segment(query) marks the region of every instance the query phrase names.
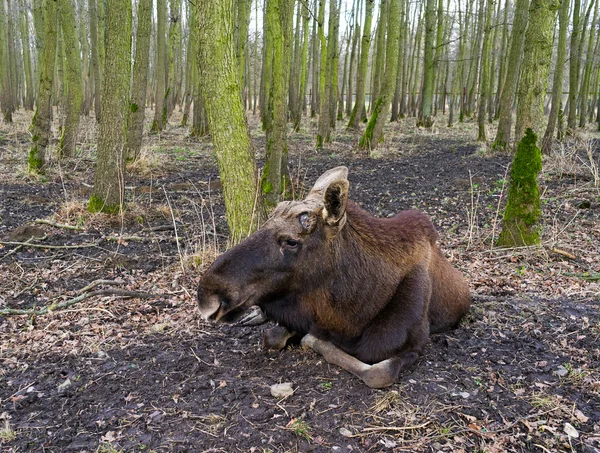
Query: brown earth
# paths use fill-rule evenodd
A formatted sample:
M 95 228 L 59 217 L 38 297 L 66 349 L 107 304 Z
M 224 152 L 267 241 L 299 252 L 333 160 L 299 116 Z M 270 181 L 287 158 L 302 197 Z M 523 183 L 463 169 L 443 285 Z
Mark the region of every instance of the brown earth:
M 21 112 L 14 126 L 0 125 L 0 309 L 31 310 L 66 300 L 73 305 L 38 316 L 0 316 L 0 451 L 21 452 L 211 451 L 216 452 L 350 451 L 475 452 L 600 452 L 600 190 L 594 185 L 592 160 L 600 165 L 597 141 L 587 141 L 591 162 L 581 142 L 568 144 L 546 160 L 540 181 L 543 198 L 544 226 L 542 247 L 506 251 L 492 247 L 500 227 L 510 155 L 494 153 L 474 142 L 473 124 L 431 133 L 415 129 L 409 121 L 392 125 L 385 147 L 370 156 L 354 148 L 357 138 L 340 127 L 327 151 L 315 152 L 311 145 L 313 123 L 291 139 L 290 171 L 299 197 L 322 171 L 337 165 L 348 165 L 352 198 L 374 214 L 384 216 L 412 207 L 428 212 L 440 230 L 442 249 L 471 281 L 474 305 L 458 330 L 433 336 L 422 359 L 393 386 L 384 390 L 370 390 L 361 381 L 306 350 L 291 348 L 275 355 L 261 349 L 261 328 L 214 325 L 201 321 L 195 310 L 194 288 L 202 272 L 226 244 L 227 234 L 217 169 L 208 139 L 190 140 L 183 129 L 172 127 L 160 136 L 150 136 L 142 161 L 129 170 L 126 194 L 129 209 L 121 218 L 87 214 L 84 208 L 93 179 L 93 121 L 84 122 L 79 157 L 55 165 L 47 178 L 33 178 L 25 173 L 28 116 Z M 295 392 L 284 400 L 271 397 L 270 386 L 289 381 Z M 117 290 L 149 293 L 147 298 L 123 298 Z M 78 227 L 78 231 L 36 222 L 36 218 Z M 261 151 L 265 136 L 255 131 L 256 149 Z M 94 295 L 75 304 L 75 297 Z M 84 288 L 99 279 L 92 291 Z

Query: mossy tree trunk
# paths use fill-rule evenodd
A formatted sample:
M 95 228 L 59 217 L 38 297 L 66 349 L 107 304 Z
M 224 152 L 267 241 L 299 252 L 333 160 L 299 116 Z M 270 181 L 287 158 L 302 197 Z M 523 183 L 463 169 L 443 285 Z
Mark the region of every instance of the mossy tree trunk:
M 488 92 L 490 89 L 489 82 L 491 78 L 490 75 L 490 61 L 489 63 L 491 44 L 491 26 L 493 6 L 493 0 L 488 0 L 487 5 L 486 16 L 484 28 L 484 37 L 482 47 L 482 57 L 481 80 L 479 94 L 478 117 L 478 141 L 486 141 L 486 102 L 488 102 Z
M 145 115 L 146 96 L 149 64 L 149 58 L 152 12 L 153 0 L 139 0 L 137 12 L 136 52 L 132 75 L 132 82 L 130 106 L 130 111 L 128 119 L 128 127 L 125 148 L 125 155 L 127 159 L 133 160 L 137 159 L 141 148 Z
M 379 143 L 383 141 L 383 131 L 384 125 L 388 120 L 390 106 L 395 86 L 395 80 L 398 60 L 397 57 L 397 50 L 399 34 L 400 6 L 400 0 L 390 0 L 388 12 L 388 29 L 385 69 L 380 95 L 376 101 L 366 129 L 358 144 L 362 148 L 373 149 L 377 147 Z
M 178 100 L 179 85 L 178 80 L 178 63 L 180 60 L 182 41 L 181 34 L 181 0 L 169 0 L 169 35 L 168 53 L 167 82 L 167 87 L 166 91 L 162 117 L 163 127 L 165 127 Z
M 319 113 L 318 130 L 316 140 L 316 148 L 319 149 L 323 147 L 324 139 L 321 132 L 324 126 L 328 127 L 329 123 L 328 114 L 329 116 L 329 104 L 327 96 L 330 92 L 327 88 L 327 43 L 325 35 L 324 28 L 326 1 L 324 0 L 318 0 L 319 7 L 317 21 L 318 19 L 318 36 L 320 47 L 319 74 L 319 82 L 318 86 L 319 96 Z
M 567 31 L 569 20 L 569 8 L 570 0 L 562 0 L 559 15 L 559 26 L 557 52 L 556 63 L 553 82 L 551 106 L 548 122 L 542 143 L 541 150 L 543 154 L 549 154 L 551 149 L 560 109 L 562 105 L 562 101 L 564 74 L 564 67 L 566 59 L 567 43 Z
M 526 128 L 530 128 L 536 131 L 541 131 L 544 123 L 544 105 L 546 96 L 553 44 L 553 35 L 556 13 L 559 6 L 559 0 L 532 0 L 529 17 L 529 25 L 526 31 L 520 81 L 517 96 L 517 110 L 515 126 L 515 137 L 522 137 Z
M 72 157 L 75 153 L 78 128 L 80 119 L 80 115 L 82 100 L 82 74 L 79 39 L 77 29 L 75 10 L 74 6 L 70 0 L 59 0 L 60 21 L 63 37 L 65 57 L 66 57 L 66 79 L 67 91 L 66 114 L 65 121 L 58 148 L 60 157 Z
M 266 134 L 266 160 L 261 181 L 261 188 L 266 202 L 272 206 L 278 203 L 288 187 L 289 176 L 287 172 L 287 123 L 286 100 L 287 75 L 286 67 L 288 62 L 285 54 L 286 44 L 285 30 L 288 24 L 285 16 L 289 11 L 289 0 L 267 0 L 266 18 L 271 36 L 271 40 L 273 47 L 271 69 L 272 67 L 268 106 L 268 116 Z
M 497 131 L 493 146 L 498 148 L 505 149 L 509 144 L 511 140 L 512 122 L 513 106 L 517 88 L 519 77 L 523 44 L 529 16 L 529 0 L 517 0 L 514 15 L 513 27 L 511 34 L 511 42 L 507 64 L 507 72 L 503 87 L 499 105 L 499 118 Z
M 379 14 L 375 36 L 375 46 L 374 50 L 371 74 L 371 89 L 369 107 L 369 111 L 372 113 L 375 104 L 380 94 L 380 89 L 385 66 L 386 38 L 386 33 L 388 24 L 389 4 L 389 0 L 380 0 L 379 10 Z
M 103 212 L 115 214 L 121 212 L 124 208 L 125 166 L 124 146 L 127 129 L 127 120 L 130 107 L 130 90 L 132 23 L 132 5 L 130 0 L 106 0 L 106 43 L 105 66 L 102 94 L 102 114 L 98 136 L 98 147 L 93 190 L 88 206 L 90 212 Z
M 541 215 L 539 188 L 537 182 L 537 176 L 542 168 L 541 152 L 537 146 L 537 135 L 528 127 L 523 138 L 519 143 L 512 165 L 510 177 L 510 183 L 507 203 L 504 213 L 502 230 L 498 240 L 498 246 L 513 247 L 536 245 L 540 243 L 539 222 Z
M 166 30 L 165 23 L 167 16 L 166 0 L 156 0 L 157 6 L 156 44 L 155 52 L 156 56 L 155 72 L 156 76 L 155 105 L 154 117 L 151 128 L 151 132 L 158 132 L 162 130 L 164 126 L 163 119 L 163 115 L 166 111 L 165 100 L 167 85 L 167 81 L 166 66 L 168 62 L 166 52 L 167 54 Z
M 88 12 L 86 8 L 87 1 L 83 0 L 77 0 L 78 7 L 79 39 L 81 44 L 82 66 L 82 99 L 81 114 L 85 116 L 89 116 L 92 94 L 91 96 L 90 75 L 90 70 L 88 32 Z
M 425 24 L 423 68 L 423 78 L 419 116 L 417 123 L 417 127 L 431 128 L 433 124 L 432 111 L 434 92 L 435 71 L 434 64 L 434 47 L 436 16 L 435 12 L 436 0 L 426 0 L 425 13 Z
M 347 128 L 357 130 L 365 108 L 365 96 L 370 45 L 371 39 L 371 25 L 375 0 L 366 0 L 365 7 L 365 19 L 362 36 L 359 61 L 357 70 L 356 97 L 354 105 L 350 117 Z
M 56 30 L 57 15 L 56 0 L 44 0 L 43 4 L 45 13 L 44 28 L 44 42 L 42 58 L 40 59 L 38 96 L 36 112 L 32 122 L 32 147 L 29 152 L 28 167 L 29 171 L 33 173 L 45 173 L 45 155 L 46 149 L 51 138 L 52 108 L 51 102 L 52 86 L 52 78 L 54 74 L 54 69 L 56 49 Z
M 351 47 L 349 60 L 348 75 L 348 87 L 346 93 L 345 114 L 349 117 L 352 111 L 352 106 L 355 73 L 358 45 L 358 39 L 361 33 L 360 20 L 359 20 L 362 3 L 362 0 L 356 0 L 356 4 L 358 5 L 358 14 L 354 8 L 352 19 L 354 22 L 352 29 Z
M 202 94 L 204 98 L 209 127 L 220 172 L 228 224 L 230 229 L 230 240 L 232 244 L 239 242 L 259 227 L 264 218 L 264 212 L 262 198 L 258 187 L 257 172 L 254 160 L 252 145 L 247 128 L 240 96 L 238 68 L 235 58 L 234 38 L 233 34 L 234 20 L 233 16 L 234 8 L 233 0 L 196 0 L 196 30 L 198 34 L 198 62 Z
M 322 46 L 321 69 L 322 78 L 324 78 L 324 91 L 322 92 L 319 116 L 318 130 L 316 140 L 316 145 L 317 149 L 323 148 L 323 145 L 331 141 L 331 127 L 332 115 L 335 122 L 335 109 L 337 86 L 337 37 L 339 22 L 339 16 L 337 12 L 337 0 L 330 0 L 327 43 L 326 51 Z M 324 34 L 322 44 L 325 39 Z

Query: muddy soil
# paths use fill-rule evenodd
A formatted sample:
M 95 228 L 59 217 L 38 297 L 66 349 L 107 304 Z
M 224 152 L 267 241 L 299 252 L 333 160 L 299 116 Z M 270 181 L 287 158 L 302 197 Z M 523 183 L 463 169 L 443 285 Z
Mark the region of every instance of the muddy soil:
M 500 229 L 510 155 L 490 152 L 471 140 L 474 131 L 426 134 L 405 123 L 392 126 L 386 148 L 371 156 L 354 148 L 358 137 L 339 130 L 332 144 L 322 152 L 312 150 L 310 129 L 290 137 L 290 171 L 299 197 L 323 171 L 338 165 L 348 165 L 352 198 L 373 214 L 386 217 L 404 209 L 417 208 L 429 213 L 439 230 L 443 252 L 469 277 L 474 301 L 472 310 L 456 331 L 433 336 L 421 360 L 392 387 L 373 391 L 349 373 L 327 363 L 313 352 L 295 346 L 274 354 L 262 350 L 262 331 L 269 326 L 239 327 L 204 323 L 195 311 L 194 288 L 204 269 L 227 244 L 227 232 L 217 168 L 208 139 L 192 140 L 175 127 L 148 139 L 147 152 L 159 157 L 129 170 L 126 193 L 129 210 L 120 218 L 86 213 L 85 205 L 93 179 L 94 144 L 83 144 L 79 157 L 54 166 L 47 178 L 32 178 L 23 171 L 27 146 L 26 128 L 1 126 L 0 145 L 0 309 L 33 310 L 91 293 L 84 288 L 94 282 L 95 295 L 44 315 L 0 316 L 0 450 L 10 452 L 187 452 L 401 451 L 424 452 L 600 452 L 600 193 L 574 145 L 572 154 L 546 159 L 540 180 L 545 222 L 541 247 L 508 251 L 492 247 Z M 270 386 L 290 382 L 295 392 L 282 400 L 271 396 Z M 116 290 L 135 292 L 142 297 L 120 297 Z M 265 137 L 255 131 L 255 145 L 259 151 Z M 596 158 L 600 164 L 597 142 L 591 141 Z M 55 223 L 35 223 L 41 218 Z

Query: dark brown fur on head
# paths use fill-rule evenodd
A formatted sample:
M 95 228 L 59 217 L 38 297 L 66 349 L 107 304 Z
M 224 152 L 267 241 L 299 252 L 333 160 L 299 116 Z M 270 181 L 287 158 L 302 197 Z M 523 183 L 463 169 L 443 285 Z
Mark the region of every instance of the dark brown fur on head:
M 203 276 L 198 289 L 198 305 L 204 319 L 232 321 L 251 305 L 258 305 L 268 317 L 293 332 L 312 335 L 329 342 L 363 362 L 373 363 L 392 358 L 396 374 L 415 362 L 427 341 L 430 331 L 440 331 L 455 326 L 470 306 L 469 288 L 462 274 L 454 269 L 438 248 L 436 231 L 428 216 L 418 211 L 404 211 L 392 218 L 384 219 L 373 217 L 348 199 L 349 185 L 345 166 L 328 171 L 319 178 L 305 200 L 279 203 L 269 221 L 256 233 L 218 258 Z

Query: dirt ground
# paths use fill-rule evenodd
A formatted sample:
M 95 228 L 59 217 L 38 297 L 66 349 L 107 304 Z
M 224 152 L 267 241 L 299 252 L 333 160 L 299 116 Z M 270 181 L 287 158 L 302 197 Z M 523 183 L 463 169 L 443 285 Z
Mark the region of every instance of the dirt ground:
M 290 170 L 299 197 L 322 172 L 337 165 L 348 165 L 352 198 L 375 215 L 388 216 L 403 209 L 418 208 L 430 214 L 439 229 L 443 251 L 470 280 L 474 303 L 469 315 L 456 331 L 433 336 L 421 360 L 395 384 L 386 390 L 371 390 L 349 373 L 327 363 L 313 352 L 293 347 L 276 354 L 264 352 L 261 345 L 263 326 L 249 328 L 204 323 L 196 313 L 194 291 L 201 274 L 228 241 L 217 169 L 209 138 L 189 139 L 184 129 L 172 126 L 159 136 L 149 136 L 141 161 L 129 168 L 126 184 L 127 212 L 121 217 L 88 214 L 84 208 L 93 182 L 94 122 L 84 120 L 77 158 L 55 163 L 46 178 L 32 177 L 25 170 L 30 115 L 20 112 L 14 126 L 0 125 L 0 309 L 33 310 L 61 303 L 67 307 L 41 315 L 0 315 L 0 452 L 295 452 L 600 452 L 600 192 L 593 174 L 600 165 L 600 143 L 593 134 L 558 148 L 555 156 L 545 158 L 540 180 L 543 202 L 543 242 L 540 248 L 505 250 L 492 246 L 500 228 L 511 155 L 495 153 L 474 141 L 474 124 L 423 132 L 407 121 L 390 126 L 385 147 L 371 154 L 356 150 L 357 137 L 338 126 L 333 143 L 320 153 L 313 150 L 314 123 L 290 137 Z M 271 396 L 271 385 L 290 382 L 295 392 L 282 400 Z M 253 135 L 260 164 L 265 135 L 253 126 Z

